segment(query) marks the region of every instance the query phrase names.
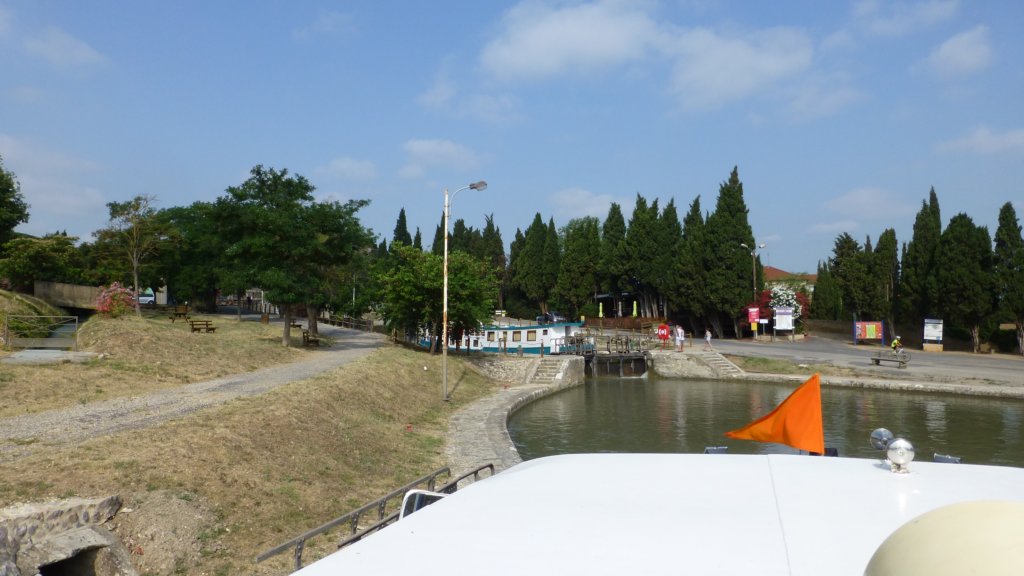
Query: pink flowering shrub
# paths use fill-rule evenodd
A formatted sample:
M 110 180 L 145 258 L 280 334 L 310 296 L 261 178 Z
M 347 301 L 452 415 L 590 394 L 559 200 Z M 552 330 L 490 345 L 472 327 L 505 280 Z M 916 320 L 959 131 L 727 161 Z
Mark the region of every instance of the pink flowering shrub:
M 109 287 L 101 287 L 96 303 L 98 312 L 111 317 L 119 317 L 129 312 L 134 309 L 134 293 L 130 288 L 124 287 L 117 282 L 113 282 Z

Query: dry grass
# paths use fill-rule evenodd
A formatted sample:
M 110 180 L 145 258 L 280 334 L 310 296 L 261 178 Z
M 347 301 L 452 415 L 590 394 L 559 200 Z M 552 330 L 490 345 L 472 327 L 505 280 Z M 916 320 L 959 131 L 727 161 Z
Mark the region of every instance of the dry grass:
M 309 352 L 298 348 L 286 348 L 281 345 L 281 325 L 238 320 L 224 316 L 196 316 L 197 319 L 212 319 L 217 329 L 215 333 L 191 333 L 188 324 L 180 321 L 171 324 L 166 315 L 150 312 L 141 319 L 132 315 L 115 319 L 94 317 L 82 325 L 79 336 L 79 350 L 101 354 L 103 358 L 82 364 L 30 366 L 4 365 L 0 370 L 0 418 L 63 407 L 73 404 L 146 393 L 297 360 Z
M 808 364 L 785 360 L 760 357 L 725 355 L 728 359 L 746 372 L 766 374 L 784 374 L 805 375 L 809 373 L 817 373 L 830 376 L 863 376 L 867 373 L 852 368 L 835 366 L 830 364 Z M 871 374 L 872 378 L 878 375 Z
M 122 494 L 129 510 L 118 515 L 118 532 L 134 551 L 141 574 L 283 574 L 289 572 L 291 557 L 289 552 L 258 566 L 252 563 L 255 555 L 387 492 L 444 464 L 443 437 L 448 416 L 466 403 L 492 391 L 495 385 L 455 360 L 451 364 L 453 377 L 460 382 L 452 403 L 441 402 L 438 386 L 440 357 L 388 346 L 366 358 L 311 380 L 289 384 L 264 395 L 243 399 L 156 427 L 114 435 L 69 448 L 40 448 L 34 455 L 6 464 L 0 482 L 0 505 L 58 497 Z M 53 406 L 72 388 L 72 403 L 86 397 L 133 393 L 243 370 L 292 357 L 302 351 L 287 351 L 257 324 L 233 324 L 218 317 L 216 335 L 189 334 L 181 324 L 171 325 L 165 318 L 98 322 L 88 335 L 90 346 L 110 353 L 110 359 L 84 366 L 33 367 L 36 376 L 19 375 L 16 386 L 21 397 Z M 304 556 L 307 561 L 334 550 L 336 535 L 311 541 Z M 27 391 L 27 381 L 57 383 L 47 395 Z

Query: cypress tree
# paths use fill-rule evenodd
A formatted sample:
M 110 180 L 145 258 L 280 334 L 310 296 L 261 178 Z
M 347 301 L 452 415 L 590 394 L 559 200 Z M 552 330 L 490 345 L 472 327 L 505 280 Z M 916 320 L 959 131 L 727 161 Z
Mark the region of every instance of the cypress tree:
M 995 240 L 993 274 L 998 302 L 1000 303 L 1001 313 L 1012 319 L 1015 324 L 1018 352 L 1024 356 L 1024 238 L 1022 238 L 1022 229 L 1012 203 L 1008 202 L 1001 206 Z
M 939 302 L 945 318 L 954 325 L 968 328 L 971 334 L 974 353 L 980 351 L 980 325 L 993 309 L 992 247 L 990 235 L 986 227 L 975 225 L 968 215 L 961 213 L 953 217 L 941 237 L 938 256 L 943 265 L 937 269 L 936 279 L 943 287 Z
M 626 231 L 626 274 L 639 301 L 641 316 L 650 317 L 657 315 L 654 284 L 656 274 L 655 267 L 659 249 L 658 218 L 657 200 L 649 205 L 644 197 L 637 193 L 635 206 Z
M 400 210 L 393 234 L 392 245 L 393 250 L 395 243 L 400 242 L 407 246 L 412 245 L 412 238 L 408 231 L 405 211 L 403 206 Z
M 903 261 L 899 292 L 901 296 L 900 308 L 902 321 L 920 325 L 925 317 L 938 317 L 938 284 L 936 278 L 936 260 L 939 242 L 942 231 L 939 207 L 936 192 L 931 188 L 928 202 L 922 201 L 922 206 L 915 219 L 911 241 L 907 245 L 906 255 Z
M 728 180 L 721 184 L 714 212 L 709 215 L 706 221 L 707 248 L 705 265 L 707 269 L 708 299 L 707 316 L 718 336 L 722 337 L 721 319 L 731 319 L 738 335 L 739 331 L 737 320 L 745 304 L 749 302 L 751 297 L 750 286 L 751 253 L 740 245 L 754 246 L 753 232 L 748 220 L 748 211 L 743 198 L 743 186 L 738 176 L 738 168 L 734 168 Z
M 706 279 L 707 269 L 704 264 L 706 260 L 705 251 L 705 221 L 700 205 L 700 196 L 698 195 L 691 204 L 684 219 L 681 233 L 682 237 L 676 255 L 674 269 L 676 280 L 676 287 L 674 298 L 677 307 L 690 315 L 695 320 L 703 315 L 708 306 L 707 284 Z M 698 326 L 691 323 L 691 330 L 695 332 Z
M 628 284 L 625 279 L 625 247 L 626 225 L 620 206 L 613 202 L 602 225 L 601 236 L 599 271 L 601 279 L 601 287 L 613 297 L 615 307 L 619 307 L 622 294 Z

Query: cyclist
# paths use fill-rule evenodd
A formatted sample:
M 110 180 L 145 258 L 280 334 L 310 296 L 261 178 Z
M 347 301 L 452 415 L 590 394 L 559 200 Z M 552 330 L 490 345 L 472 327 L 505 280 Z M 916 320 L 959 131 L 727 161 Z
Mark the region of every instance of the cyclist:
M 900 336 L 896 336 L 894 340 L 892 341 L 891 346 L 893 352 L 896 353 L 903 349 L 903 345 Z

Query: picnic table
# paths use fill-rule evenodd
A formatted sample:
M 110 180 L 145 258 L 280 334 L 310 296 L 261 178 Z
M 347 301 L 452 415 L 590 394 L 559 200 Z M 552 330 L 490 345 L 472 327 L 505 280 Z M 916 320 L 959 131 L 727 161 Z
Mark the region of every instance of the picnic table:
M 173 308 L 169 317 L 173 324 L 177 318 L 183 318 L 188 320 L 189 316 L 189 307 L 186 305 L 178 305 Z
M 192 333 L 193 332 L 202 332 L 211 333 L 215 332 L 216 328 L 210 320 L 196 320 L 192 319 L 187 321 L 190 323 Z
M 880 365 L 880 363 L 884 361 L 897 363 L 899 368 L 905 368 L 910 359 L 910 353 L 903 349 L 897 351 L 889 350 L 880 350 L 875 352 L 870 359 L 874 365 Z

